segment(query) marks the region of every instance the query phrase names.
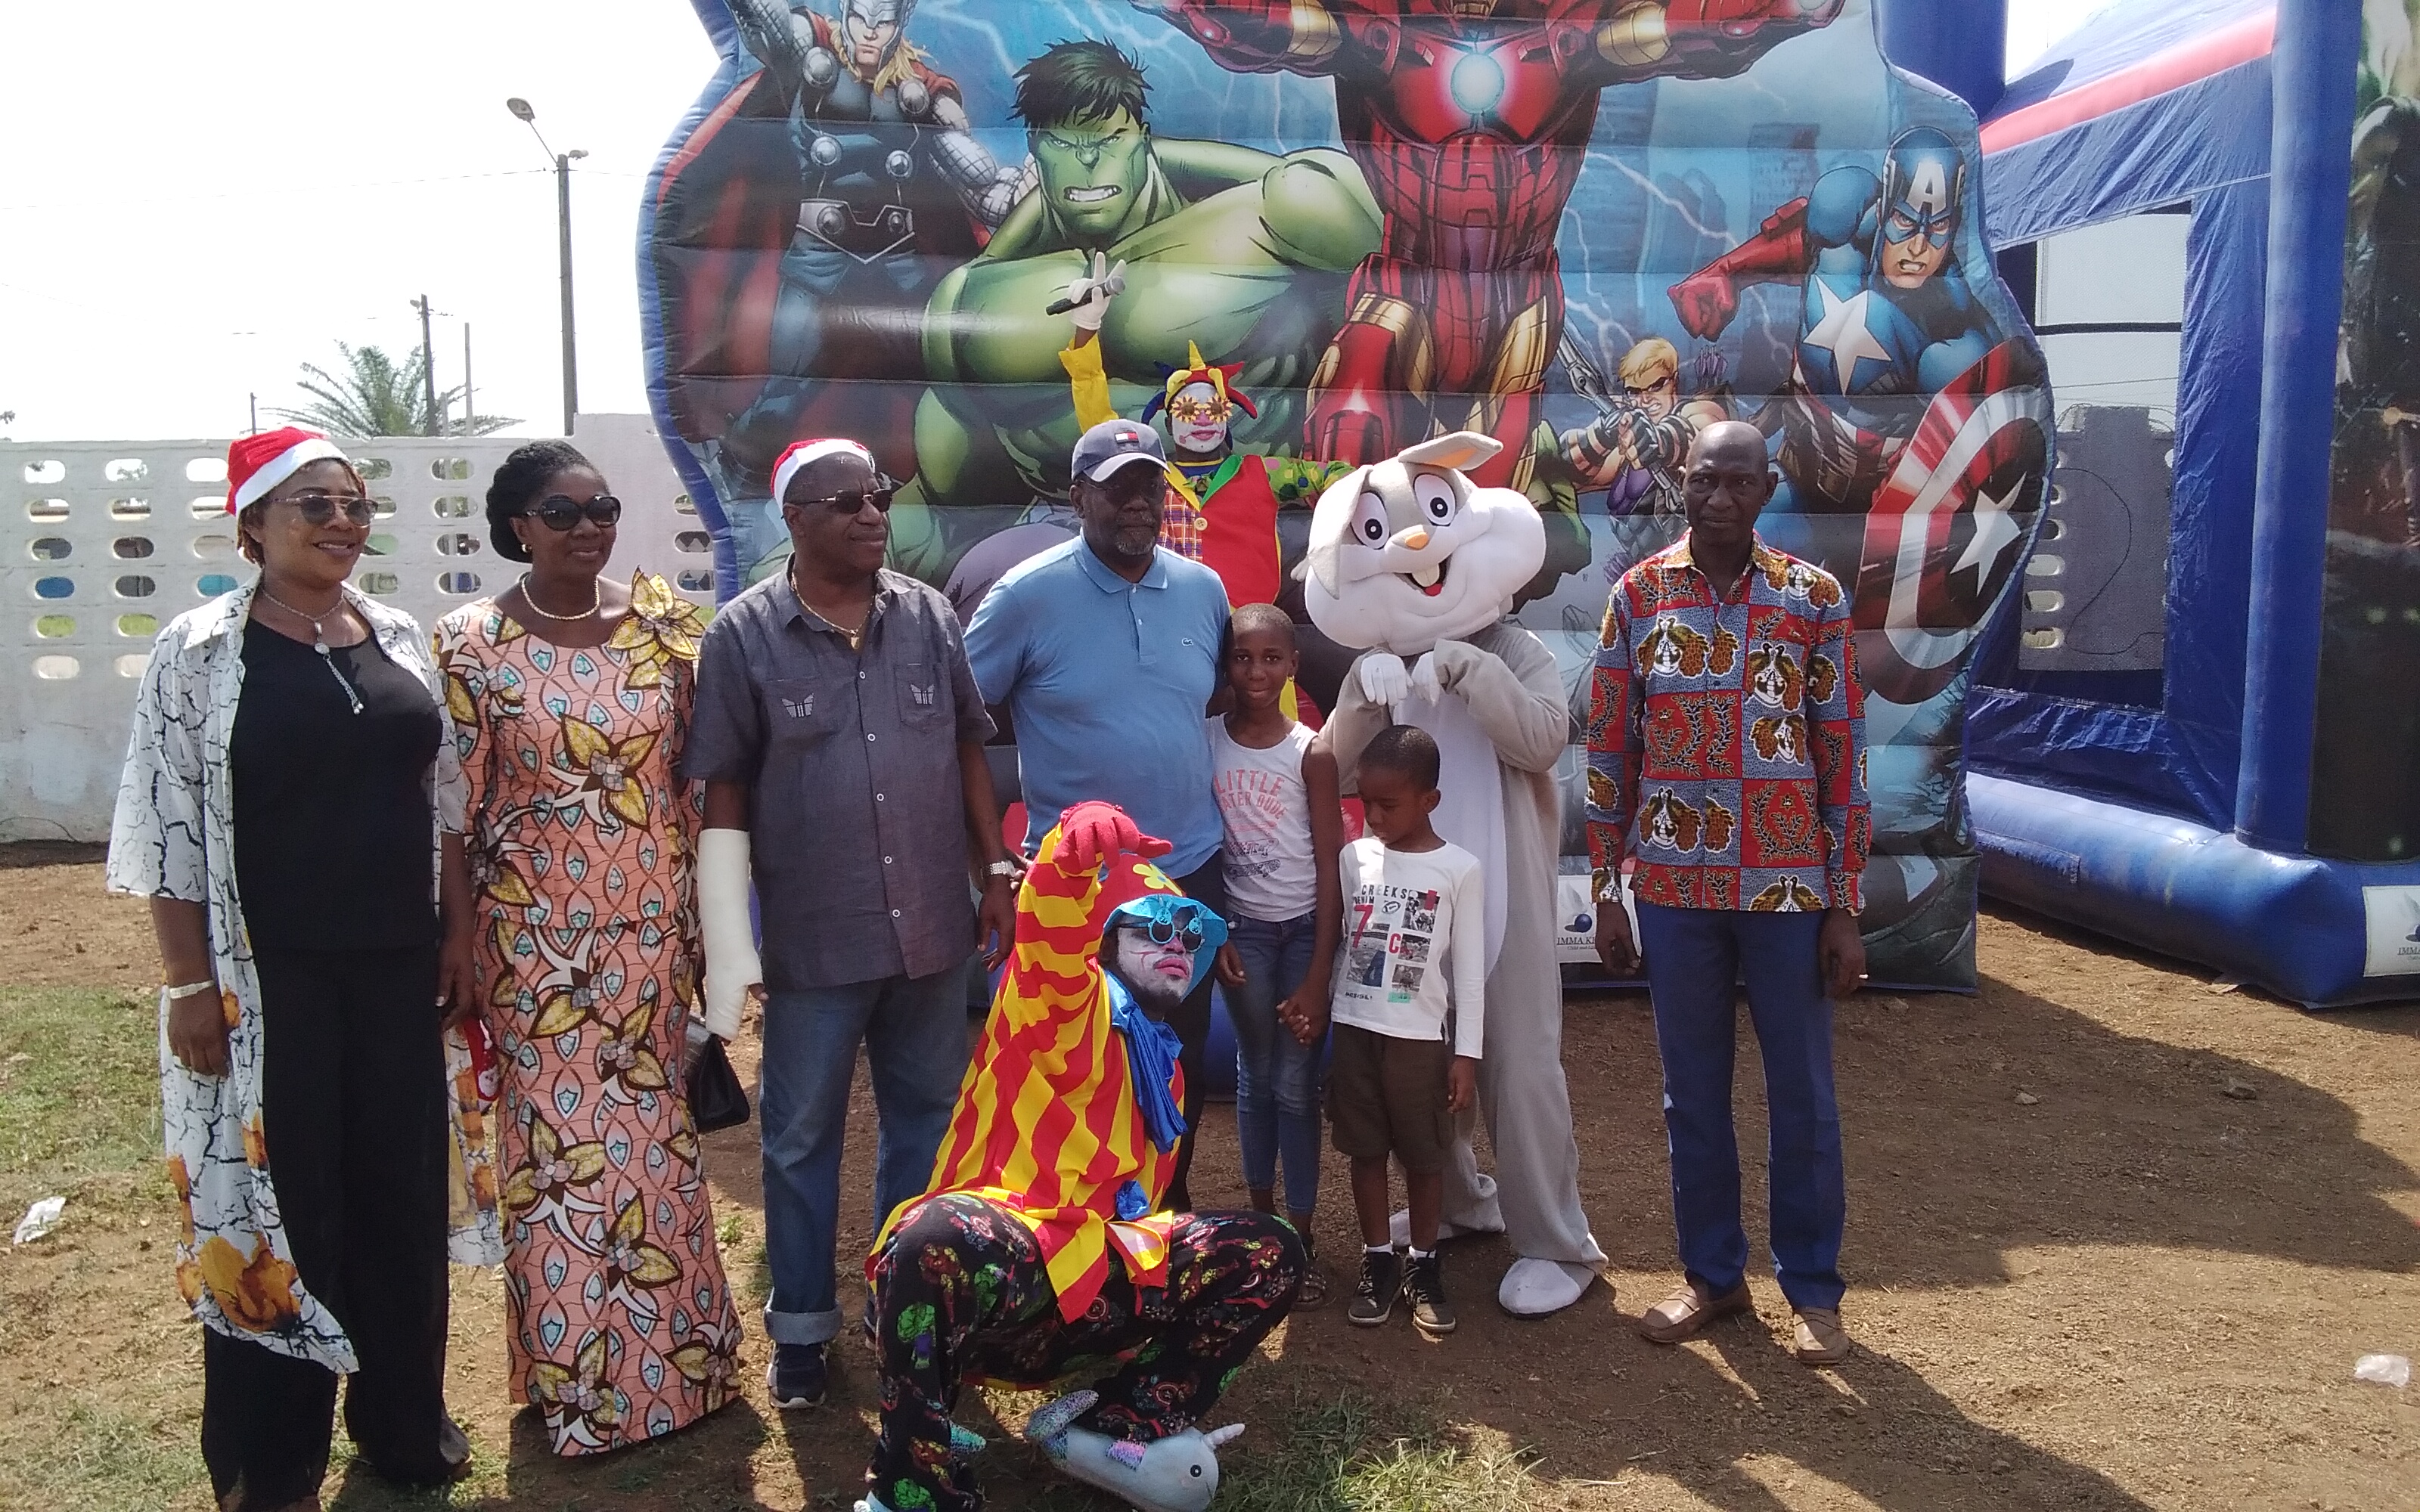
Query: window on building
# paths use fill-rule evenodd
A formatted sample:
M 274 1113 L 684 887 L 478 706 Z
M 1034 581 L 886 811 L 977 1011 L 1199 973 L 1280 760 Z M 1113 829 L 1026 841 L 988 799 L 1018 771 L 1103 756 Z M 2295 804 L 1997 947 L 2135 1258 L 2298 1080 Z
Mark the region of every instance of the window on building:
M 2164 663 L 2170 507 L 2191 207 L 2180 204 L 2051 236 L 2000 253 L 2001 268 L 2045 351 L 2057 414 L 2056 468 L 2042 532 L 2025 578 L 2014 683 L 2105 702 L 2158 706 Z

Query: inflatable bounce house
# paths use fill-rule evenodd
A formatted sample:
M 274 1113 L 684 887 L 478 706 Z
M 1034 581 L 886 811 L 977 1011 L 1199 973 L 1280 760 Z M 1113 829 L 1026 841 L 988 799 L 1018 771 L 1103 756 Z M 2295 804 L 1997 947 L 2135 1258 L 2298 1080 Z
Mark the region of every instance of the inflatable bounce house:
M 2058 402 L 2055 487 L 2019 601 L 1979 646 L 1968 716 L 1968 794 L 1988 890 L 2047 913 L 2212 966 L 2313 1007 L 2420 995 L 2420 6 L 2412 0 L 2118 0 L 1984 106 L 1986 233 L 2044 351 Z
M 1329 482 L 1428 436 L 1471 428 L 1502 443 L 1475 481 L 1525 490 L 1546 522 L 1546 562 L 1508 607 L 1551 648 L 1577 708 L 1613 579 L 1681 532 L 1679 467 L 1698 429 L 1724 417 L 1757 423 L 1786 482 L 1766 532 L 1853 585 L 1868 686 L 1874 849 L 1865 923 L 1877 980 L 1971 989 L 1979 857 L 1961 779 L 1978 640 L 2016 596 L 2049 484 L 2055 408 L 2020 293 L 2002 283 L 1985 235 L 1991 194 L 1974 111 L 1938 79 L 1987 35 L 1992 88 L 2000 82 L 1994 6 L 1851 0 L 694 0 L 721 62 L 649 180 L 640 262 L 655 415 L 714 541 L 722 594 L 783 569 L 790 545 L 768 476 L 784 444 L 807 434 L 861 437 L 903 486 L 892 514 L 892 565 L 946 591 L 966 615 L 1002 571 L 1076 533 L 1065 498 L 1070 443 L 1098 407 L 1164 427 L 1186 483 L 1162 545 L 1210 560 L 1237 603 L 1273 593 L 1300 626 L 1308 717 L 1329 706 L 1349 656 L 1308 623 L 1298 579 L 1313 503 Z M 1560 949 L 1571 963 L 1590 956 L 1581 759 L 1566 754 Z M 1099 254 L 1125 265 L 1125 283 L 1094 334 L 1073 326 L 1065 291 Z M 1805 843 L 1803 815 L 1699 815 L 1768 849 Z M 1885 33 L 1923 55 L 1885 62 Z

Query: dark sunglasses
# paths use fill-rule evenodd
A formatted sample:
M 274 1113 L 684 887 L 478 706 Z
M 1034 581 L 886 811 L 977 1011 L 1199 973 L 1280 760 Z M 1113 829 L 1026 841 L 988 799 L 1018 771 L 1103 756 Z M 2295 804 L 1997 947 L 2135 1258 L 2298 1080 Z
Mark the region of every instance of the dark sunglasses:
M 811 499 L 786 501 L 790 507 L 822 506 L 845 517 L 854 517 L 869 506 L 885 515 L 892 508 L 898 486 L 888 478 L 880 478 L 875 489 L 845 492 Z
M 1188 952 L 1200 949 L 1205 938 L 1204 930 L 1198 920 L 1188 918 L 1182 926 L 1168 918 L 1152 918 L 1140 927 L 1153 943 L 1162 945 L 1180 943 Z
M 376 500 L 358 495 L 334 495 L 315 491 L 289 496 L 285 501 L 294 504 L 305 522 L 315 527 L 322 527 L 331 523 L 340 510 L 349 521 L 356 525 L 368 525 L 377 517 L 378 506 Z
M 609 494 L 599 494 L 582 503 L 563 495 L 554 495 L 517 512 L 520 517 L 536 517 L 550 529 L 558 532 L 573 530 L 582 516 L 601 528 L 616 525 L 622 512 L 622 501 Z

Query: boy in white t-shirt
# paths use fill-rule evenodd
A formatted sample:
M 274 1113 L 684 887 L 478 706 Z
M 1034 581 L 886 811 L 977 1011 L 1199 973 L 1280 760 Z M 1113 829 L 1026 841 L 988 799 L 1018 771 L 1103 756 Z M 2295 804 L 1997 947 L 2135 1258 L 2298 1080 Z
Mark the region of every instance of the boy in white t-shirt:
M 1231 938 L 1218 962 L 1237 1048 L 1236 1112 L 1243 1169 L 1253 1209 L 1275 1213 L 1277 1176 L 1281 1156 L 1287 1216 L 1309 1250 L 1320 1175 L 1319 1063 L 1327 1030 L 1327 991 L 1336 952 L 1341 908 L 1336 858 L 1342 832 L 1339 775 L 1333 755 L 1312 748 L 1313 733 L 1285 714 L 1282 695 L 1299 668 L 1293 623 L 1272 605 L 1236 607 L 1231 617 L 1223 671 L 1233 702 L 1228 715 L 1209 720 L 1215 794 L 1223 822 L 1222 871 L 1228 892 Z M 1295 1305 L 1315 1306 L 1325 1300 L 1327 1287 L 1313 1252 Z
M 1482 1041 L 1485 955 L 1483 886 L 1479 859 L 1436 835 L 1430 819 L 1438 803 L 1439 753 L 1432 735 L 1415 726 L 1390 726 L 1373 738 L 1358 760 L 1357 778 L 1368 834 L 1342 850 L 1343 947 L 1330 1002 L 1335 1032 L 1328 1089 L 1334 1148 L 1351 1160 L 1353 1196 L 1365 1247 L 1360 1283 L 1347 1319 L 1364 1327 L 1386 1323 L 1399 1296 L 1408 1298 L 1415 1326 L 1434 1337 L 1455 1328 L 1436 1253 L 1445 1165 L 1453 1140 L 1453 1115 L 1472 1106 Z M 1410 1248 L 1402 1255 L 1389 1242 L 1388 1155 L 1405 1173 Z

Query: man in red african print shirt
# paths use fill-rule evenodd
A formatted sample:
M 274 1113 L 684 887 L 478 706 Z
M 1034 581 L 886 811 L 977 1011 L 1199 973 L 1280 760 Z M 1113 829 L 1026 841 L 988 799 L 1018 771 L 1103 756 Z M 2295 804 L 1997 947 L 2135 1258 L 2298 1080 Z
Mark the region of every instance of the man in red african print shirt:
M 1855 920 L 1869 837 L 1862 704 L 1847 595 L 1827 572 L 1764 546 L 1753 527 L 1778 483 L 1759 430 L 1732 421 L 1698 436 L 1683 480 L 1689 533 L 1626 573 L 1612 594 L 1592 675 L 1589 724 L 1588 823 L 1603 962 L 1617 977 L 1647 972 L 1662 1062 L 1676 1224 L 1687 1283 L 1640 1319 L 1641 1334 L 1668 1345 L 1750 1305 L 1731 1102 L 1735 981 L 1745 979 L 1765 1072 L 1770 1124 L 1770 1240 L 1776 1277 L 1796 1316 L 1792 1352 L 1808 1365 L 1837 1364 L 1851 1349 L 1838 1319 L 1844 1175 L 1832 1064 L 1832 1001 L 1864 980 L 1865 955 Z M 1635 856 L 1636 941 L 1621 903 L 1621 867 Z

